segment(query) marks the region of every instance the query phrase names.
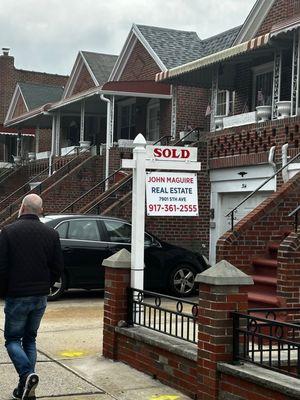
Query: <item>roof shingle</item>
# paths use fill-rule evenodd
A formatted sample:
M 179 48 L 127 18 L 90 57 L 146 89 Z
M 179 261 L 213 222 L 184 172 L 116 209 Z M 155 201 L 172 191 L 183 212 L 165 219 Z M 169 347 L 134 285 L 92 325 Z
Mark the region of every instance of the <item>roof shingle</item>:
M 19 86 L 25 101 L 29 109 L 29 111 L 39 107 L 47 103 L 55 102 L 61 99 L 63 92 L 63 87 L 59 86 L 41 85 L 37 84 L 25 83 L 19 83 Z
M 92 71 L 97 81 L 99 86 L 102 86 L 106 82 L 107 82 L 114 65 L 117 60 L 118 56 L 98 53 L 85 51 L 81 51 L 82 54 Z

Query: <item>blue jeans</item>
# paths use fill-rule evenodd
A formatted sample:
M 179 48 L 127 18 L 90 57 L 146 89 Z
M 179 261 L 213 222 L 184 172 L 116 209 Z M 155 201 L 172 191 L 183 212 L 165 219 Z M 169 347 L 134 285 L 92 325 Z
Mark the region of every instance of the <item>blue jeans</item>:
M 9 297 L 5 299 L 5 306 L 4 310 L 5 314 L 5 324 L 4 329 L 5 345 L 9 356 L 12 361 L 21 381 L 25 379 L 28 374 L 34 372 L 35 368 L 37 354 L 36 347 L 36 340 L 37 332 L 47 304 L 47 296 L 33 296 L 29 297 L 23 297 L 15 298 Z

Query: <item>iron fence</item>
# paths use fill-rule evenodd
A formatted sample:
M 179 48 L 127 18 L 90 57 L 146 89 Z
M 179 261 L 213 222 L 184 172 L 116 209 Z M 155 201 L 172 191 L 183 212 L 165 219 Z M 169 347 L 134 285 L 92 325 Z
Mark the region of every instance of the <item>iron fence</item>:
M 139 325 L 155 331 L 193 343 L 197 343 L 197 326 L 198 304 L 191 301 L 184 300 L 169 296 L 147 291 L 130 288 L 128 292 L 128 325 Z
M 247 361 L 269 369 L 299 378 L 300 376 L 300 323 L 295 320 L 295 314 L 299 313 L 300 309 L 276 308 L 278 309 L 254 309 L 248 310 L 248 314 L 233 312 L 233 362 Z M 291 315 L 293 315 L 294 320 L 291 322 Z

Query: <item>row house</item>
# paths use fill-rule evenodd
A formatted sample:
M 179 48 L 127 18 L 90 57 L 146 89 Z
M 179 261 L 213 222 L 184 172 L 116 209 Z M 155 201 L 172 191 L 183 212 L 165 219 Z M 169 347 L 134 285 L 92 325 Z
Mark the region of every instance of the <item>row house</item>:
M 156 81 L 175 85 L 185 85 L 210 89 L 210 96 L 207 113 L 210 117 L 210 128 L 207 137 L 210 187 L 210 259 L 212 263 L 221 258 L 225 258 L 246 272 L 253 274 L 256 288 L 250 296 L 252 306 L 273 306 L 287 302 L 298 305 L 299 301 L 299 283 L 296 277 L 300 269 L 294 254 L 289 254 L 289 264 L 284 257 L 290 232 L 294 230 L 292 213 L 299 205 L 299 107 L 300 14 L 299 1 L 282 0 L 262 1 L 256 3 L 244 24 L 238 31 L 232 45 L 226 49 L 156 75 Z
M 24 70 L 16 68 L 14 57 L 10 55 L 10 48 L 3 48 L 0 57 L 0 167 L 10 166 L 13 161 L 13 156 L 17 156 L 17 152 L 24 151 L 24 154 L 31 150 L 34 150 L 34 135 L 35 133 L 33 129 L 27 129 L 19 130 L 15 128 L 9 128 L 4 125 L 5 119 L 7 115 L 11 100 L 18 83 L 21 91 L 26 97 L 24 108 L 18 112 L 28 112 L 32 109 L 43 103 L 59 100 L 58 96 L 53 97 L 52 92 L 54 86 L 60 92 L 67 81 L 67 76 Z M 27 97 L 29 90 L 25 86 L 21 88 L 21 85 L 28 85 L 37 85 L 46 86 L 45 90 L 42 89 L 41 96 L 38 104 Z M 49 99 L 44 95 L 49 92 Z

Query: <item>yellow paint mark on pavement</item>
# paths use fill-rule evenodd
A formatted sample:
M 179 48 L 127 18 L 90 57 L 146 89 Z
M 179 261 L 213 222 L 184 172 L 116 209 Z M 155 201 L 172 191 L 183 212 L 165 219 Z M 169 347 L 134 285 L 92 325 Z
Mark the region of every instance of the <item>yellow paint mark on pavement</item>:
M 65 351 L 60 354 L 63 356 L 73 358 L 83 356 L 85 353 L 81 351 Z
M 161 395 L 157 396 L 153 396 L 148 400 L 180 400 L 180 397 L 176 395 Z

